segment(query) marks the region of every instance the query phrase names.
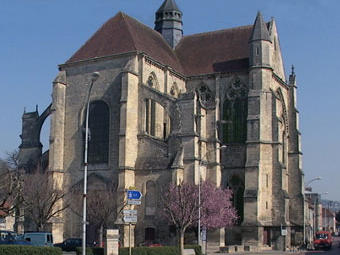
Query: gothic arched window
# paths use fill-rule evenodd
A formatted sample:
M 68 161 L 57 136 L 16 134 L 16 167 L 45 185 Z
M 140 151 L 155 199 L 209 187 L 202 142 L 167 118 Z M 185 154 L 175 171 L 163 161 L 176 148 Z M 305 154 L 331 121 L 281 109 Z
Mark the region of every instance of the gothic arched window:
M 149 181 L 146 183 L 146 187 L 145 204 L 145 215 L 150 216 L 151 216 L 155 215 L 156 211 L 156 205 L 157 201 L 156 200 L 157 196 L 156 191 L 156 185 L 154 181 Z
M 156 120 L 155 111 L 156 105 L 155 101 L 154 101 L 150 99 L 146 99 L 145 102 L 145 129 L 146 133 L 151 135 L 154 136 L 155 136 L 155 132 Z
M 166 111 L 163 106 L 152 99 L 146 99 L 144 100 L 145 106 L 145 117 L 144 121 L 145 127 L 145 133 L 158 138 L 161 139 L 166 140 L 170 132 L 170 119 Z
M 247 89 L 238 78 L 232 84 L 227 91 L 225 99 L 223 103 L 222 126 L 222 136 L 224 143 L 244 143 L 247 138 L 247 122 L 248 106 Z
M 108 163 L 109 145 L 109 108 L 105 102 L 101 101 L 95 101 L 90 103 L 89 116 L 89 133 L 88 156 L 88 164 Z
M 156 76 L 154 72 L 151 72 L 149 76 L 147 81 L 147 85 L 155 89 L 159 89 L 158 81 Z

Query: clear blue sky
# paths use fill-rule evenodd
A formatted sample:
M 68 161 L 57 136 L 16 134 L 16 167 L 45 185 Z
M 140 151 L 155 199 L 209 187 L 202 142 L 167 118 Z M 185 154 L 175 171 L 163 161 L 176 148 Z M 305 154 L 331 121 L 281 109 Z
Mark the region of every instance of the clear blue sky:
M 277 23 L 286 71 L 290 72 L 290 65 L 295 64 L 298 84 L 298 108 L 300 112 L 300 127 L 302 134 L 303 166 L 306 182 L 316 176 L 323 176 L 323 181 L 313 182 L 313 190 L 320 192 L 330 192 L 325 198 L 340 200 L 340 157 L 339 150 L 340 138 L 339 134 L 340 116 L 340 85 L 338 72 L 340 72 L 340 22 L 339 18 L 340 0 L 240 0 L 236 1 L 220 0 L 175 0 L 183 12 L 184 34 L 190 34 L 246 25 L 253 24 L 257 11 L 261 11 L 266 21 L 274 17 Z M 58 71 L 57 65 L 63 63 L 107 20 L 120 10 L 153 28 L 154 14 L 163 0 L 2 0 L 0 12 L 0 70 L 1 76 L 0 111 L 0 157 L 4 157 L 6 151 L 12 151 L 20 144 L 21 118 L 25 106 L 27 111 L 34 111 L 37 103 L 40 113 L 48 106 L 51 100 L 52 82 Z M 48 139 L 48 125 L 43 126 L 44 145 Z

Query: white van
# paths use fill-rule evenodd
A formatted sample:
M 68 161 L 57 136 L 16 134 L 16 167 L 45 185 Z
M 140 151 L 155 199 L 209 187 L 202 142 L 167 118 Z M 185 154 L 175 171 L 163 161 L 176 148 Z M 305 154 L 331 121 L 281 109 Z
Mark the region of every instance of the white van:
M 48 232 L 28 232 L 24 234 L 24 240 L 25 240 L 31 243 L 31 245 L 36 246 L 53 246 L 53 238 L 52 233 Z

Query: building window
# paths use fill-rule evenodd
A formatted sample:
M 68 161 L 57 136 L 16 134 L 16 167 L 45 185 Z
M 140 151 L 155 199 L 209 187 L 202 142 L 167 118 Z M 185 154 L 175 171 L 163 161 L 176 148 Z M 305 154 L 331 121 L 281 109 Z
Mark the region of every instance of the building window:
M 160 139 L 166 140 L 167 139 L 170 132 L 170 120 L 169 116 L 163 106 L 151 99 L 145 99 L 144 104 L 145 102 L 145 132 L 150 135 L 156 137 Z
M 148 78 L 147 83 L 148 86 L 153 88 L 159 90 L 159 87 L 157 78 L 154 72 L 151 72 Z
M 223 104 L 222 111 L 223 109 L 222 118 L 222 138 L 225 143 L 244 143 L 247 138 L 247 126 L 248 104 L 248 91 L 244 84 L 241 83 L 240 79 L 235 79 L 231 86 L 229 86 Z
M 156 103 L 152 100 L 150 99 L 146 99 L 145 102 L 145 129 L 146 133 L 151 134 L 149 135 L 155 136 L 156 117 L 155 115 L 156 111 L 155 112 L 156 107 Z
M 238 224 L 241 224 L 243 220 L 244 216 L 244 183 L 242 179 L 238 176 L 237 175 L 233 175 L 229 180 L 230 181 L 226 184 L 226 188 L 230 188 L 233 192 L 233 199 L 232 197 L 233 205 L 238 213 L 239 219 Z
M 145 204 L 145 215 L 148 216 L 154 216 L 156 212 L 156 191 L 156 187 L 155 182 L 151 181 L 148 181 L 146 184 Z
M 109 109 L 106 103 L 102 101 L 95 101 L 90 104 L 89 119 L 89 133 L 88 156 L 88 164 L 108 163 L 109 145 Z

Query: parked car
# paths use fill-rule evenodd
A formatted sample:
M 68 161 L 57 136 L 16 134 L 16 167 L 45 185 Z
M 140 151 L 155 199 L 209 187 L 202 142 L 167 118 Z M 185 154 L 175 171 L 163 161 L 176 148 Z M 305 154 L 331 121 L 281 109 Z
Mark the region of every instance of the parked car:
M 76 248 L 82 246 L 82 239 L 78 238 L 69 238 L 65 240 L 61 243 L 57 243 L 53 245 L 56 247 L 57 247 L 61 248 L 64 251 L 76 251 Z
M 30 242 L 31 245 L 36 246 L 53 246 L 53 238 L 52 233 L 48 232 L 26 232 L 28 233 L 24 233 L 24 240 L 28 242 Z
M 316 232 L 314 240 L 314 245 L 315 249 L 324 248 L 326 248 L 331 249 L 333 240 L 331 233 L 327 231 L 318 231 L 320 232 Z
M 1 230 L 0 233 L 0 245 L 30 245 L 30 242 L 28 242 L 22 238 L 15 232 L 11 231 Z

